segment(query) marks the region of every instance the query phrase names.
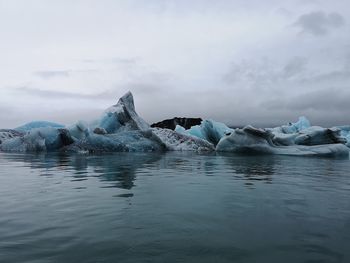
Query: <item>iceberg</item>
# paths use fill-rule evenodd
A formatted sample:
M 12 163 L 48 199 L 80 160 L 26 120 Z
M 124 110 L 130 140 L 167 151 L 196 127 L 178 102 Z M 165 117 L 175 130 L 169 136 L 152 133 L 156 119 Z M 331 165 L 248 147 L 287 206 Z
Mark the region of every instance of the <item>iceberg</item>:
M 284 146 L 276 145 L 273 140 L 274 135 L 270 131 L 263 129 L 255 128 L 251 126 L 247 126 L 242 129 L 237 129 L 229 135 L 222 138 L 216 147 L 216 151 L 221 152 L 225 152 L 257 154 L 272 154 L 285 155 L 308 156 L 338 157 L 345 157 L 349 156 L 349 148 L 340 143 L 316 145 L 309 146 L 301 145 L 294 145 Z
M 272 137 L 271 139 L 275 145 L 283 146 L 298 145 L 303 145 L 310 146 L 314 145 L 333 144 L 339 143 L 346 144 L 346 138 L 342 133 L 341 129 L 337 127 L 329 128 L 324 128 L 317 126 L 311 126 L 310 122 L 304 117 L 300 117 L 298 122 L 273 128 L 266 128 L 265 130 L 271 133 Z
M 89 126 L 86 122 L 82 121 L 78 121 L 77 123 L 68 127 L 67 128 L 71 135 L 74 139 L 75 141 L 78 140 L 86 138 L 88 135 L 89 137 L 90 130 Z
M 44 128 L 38 128 L 32 129 L 28 132 L 22 136 L 18 136 L 5 140 L 0 146 L 1 151 L 13 152 L 34 152 L 55 150 L 70 144 L 74 142 L 67 129 L 57 129 L 49 127 Z
M 342 126 L 330 128 L 324 128 L 317 126 L 312 126 L 309 120 L 304 117 L 300 117 L 297 122 L 272 128 L 255 128 L 251 126 L 247 126 L 241 129 L 232 129 L 222 123 L 210 119 L 206 120 L 187 118 L 179 118 L 175 120 L 167 120 L 156 124 L 160 126 L 170 125 L 172 127 L 178 122 L 185 123 L 189 129 L 177 125 L 174 130 L 161 127 L 152 127 L 136 113 L 133 96 L 130 91 L 118 100 L 116 104 L 105 110 L 100 118 L 90 123 L 79 121 L 72 125 L 66 126 L 57 123 L 42 121 L 28 123 L 15 129 L 6 129 L 0 130 L 0 151 L 13 152 L 31 152 L 54 151 L 85 153 L 116 152 L 143 152 L 184 151 L 209 152 L 210 151 L 240 153 L 270 154 L 308 156 L 323 156 L 328 157 L 349 156 L 350 138 L 350 126 Z M 190 126 L 194 123 L 201 120 L 200 125 Z
M 5 138 L 0 146 L 0 150 L 12 152 L 28 152 L 51 151 L 90 152 L 127 151 L 164 151 L 166 148 L 165 144 L 154 134 L 147 123 L 140 117 L 136 113 L 132 94 L 129 92 L 120 98 L 117 104 L 107 109 L 99 120 L 95 121 L 94 125 L 81 121 L 73 125 L 63 128 L 62 125 L 48 122 L 33 122 L 17 128 L 17 136 L 12 135 L 15 133 L 3 132 L 1 136 Z
M 346 138 L 344 138 L 341 134 L 341 129 L 335 127 L 331 128 L 324 128 L 317 126 L 313 126 L 308 128 L 301 131 L 295 139 L 295 144 L 302 145 L 313 145 L 332 144 L 337 143 L 346 144 Z
M 44 128 L 48 127 L 55 128 L 64 128 L 65 126 L 61 124 L 47 121 L 33 121 L 28 123 L 27 123 L 14 129 L 15 130 L 24 132 L 29 131 L 33 129 L 40 128 Z
M 298 121 L 294 123 L 290 123 L 287 125 L 280 126 L 283 133 L 288 133 L 286 134 L 301 132 L 299 131 L 303 131 L 303 130 L 311 127 L 310 121 L 305 117 L 304 116 L 300 116 L 302 117 L 299 117 Z
M 98 134 L 91 134 L 85 138 L 77 141 L 60 150 L 64 152 L 89 153 L 117 152 L 151 152 L 156 151 L 160 152 L 166 150 L 166 146 L 162 142 L 161 140 L 150 131 L 139 131 L 136 130 L 132 131 L 123 131 L 118 133 L 102 135 Z
M 346 126 L 337 126 L 336 128 L 340 129 L 341 130 L 340 134 L 341 132 L 341 136 L 345 138 L 347 142 L 346 143 L 347 146 L 350 147 L 350 125 Z
M 24 134 L 25 133 L 16 130 L 8 129 L 0 129 L 0 145 L 5 141 L 13 138 L 23 136 Z
M 190 129 L 186 130 L 182 127 L 178 125 L 176 126 L 175 131 L 183 134 L 192 136 L 206 140 L 210 142 L 215 145 L 219 142 L 221 138 L 227 134 L 229 134 L 234 130 L 224 125 L 226 124 L 218 122 L 211 120 L 203 120 L 200 125 L 192 126 Z
M 150 128 L 149 124 L 142 119 L 142 118 L 138 116 L 135 110 L 134 102 L 132 93 L 128 92 L 119 100 L 117 104 L 107 109 L 101 118 L 98 127 L 106 130 L 108 134 L 115 133 L 118 131 L 137 130 L 149 130 Z
M 60 150 L 68 152 L 88 152 L 92 153 L 101 152 L 135 152 L 164 151 L 166 147 L 159 137 L 153 133 L 148 123 L 138 116 L 135 109 L 133 96 L 131 92 L 127 92 L 124 96 L 120 98 L 117 104 L 112 106 L 105 111 L 100 119 L 94 122 L 94 126 L 80 121 L 68 129 L 76 141 Z
M 188 135 L 184 134 L 168 129 L 156 128 L 152 128 L 153 132 L 158 136 L 165 145 L 167 150 L 172 151 L 192 151 L 203 152 L 214 151 L 215 149 L 214 145 L 207 141 L 203 139 Z

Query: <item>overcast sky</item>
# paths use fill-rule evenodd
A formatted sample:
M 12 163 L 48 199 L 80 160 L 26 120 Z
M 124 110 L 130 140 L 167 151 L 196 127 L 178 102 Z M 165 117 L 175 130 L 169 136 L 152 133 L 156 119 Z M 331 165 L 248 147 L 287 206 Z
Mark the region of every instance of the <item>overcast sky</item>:
M 134 94 L 137 112 L 149 123 L 177 116 L 210 118 L 232 125 L 252 124 L 257 125 L 274 125 L 296 120 L 298 116 L 305 115 L 315 124 L 330 126 L 337 124 L 350 124 L 350 2 L 346 0 L 225 0 L 130 0 L 126 1 L 90 0 L 0 0 L 0 128 L 11 128 L 32 120 L 47 120 L 70 124 L 80 119 L 89 120 L 98 117 L 105 108 L 116 103 L 119 97 L 129 90 Z

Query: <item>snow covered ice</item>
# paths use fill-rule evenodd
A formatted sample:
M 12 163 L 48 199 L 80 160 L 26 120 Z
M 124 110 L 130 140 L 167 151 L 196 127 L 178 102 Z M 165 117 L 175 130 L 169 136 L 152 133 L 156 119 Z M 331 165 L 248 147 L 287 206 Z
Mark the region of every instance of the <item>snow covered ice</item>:
M 272 128 L 255 128 L 249 125 L 241 129 L 231 129 L 225 124 L 208 119 L 202 121 L 200 125 L 193 126 L 187 130 L 179 125 L 173 130 L 162 128 L 153 128 L 136 113 L 133 96 L 129 92 L 120 98 L 117 104 L 110 107 L 102 114 L 101 118 L 91 122 L 79 121 L 75 124 L 66 126 L 57 123 L 42 121 L 30 122 L 14 129 L 6 129 L 0 130 L 0 150 L 8 152 L 30 152 L 55 151 L 87 153 L 131 151 L 135 152 L 166 151 L 195 151 L 199 152 L 210 151 L 238 153 L 272 154 L 306 156 L 323 156 L 328 157 L 349 156 L 350 138 L 350 125 L 327 128 L 312 126 L 309 120 L 301 116 L 297 122 Z

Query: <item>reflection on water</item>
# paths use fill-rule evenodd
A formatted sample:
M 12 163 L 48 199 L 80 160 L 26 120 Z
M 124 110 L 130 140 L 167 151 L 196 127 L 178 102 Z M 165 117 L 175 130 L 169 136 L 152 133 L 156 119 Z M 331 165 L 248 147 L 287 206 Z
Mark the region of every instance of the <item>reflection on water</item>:
M 72 155 L 57 153 L 49 153 L 47 154 L 9 154 L 2 156 L 5 159 L 11 161 L 24 163 L 24 165 L 32 169 L 37 169 L 40 171 L 40 175 L 44 176 L 53 175 L 52 170 L 59 170 L 63 172 L 70 172 L 71 174 L 72 181 L 81 181 L 86 180 L 91 176 L 99 178 L 102 181 L 107 181 L 113 183 L 108 186 L 126 189 L 130 189 L 134 186 L 134 182 L 136 175 L 136 170 L 158 161 L 162 158 L 162 155 L 157 153 L 132 153 L 121 153 L 101 155 Z
M 237 178 L 241 177 L 246 180 L 247 180 L 246 185 L 253 185 L 255 181 L 264 181 L 268 183 L 272 182 L 272 179 L 275 172 L 275 166 L 280 163 L 278 157 L 262 155 L 263 156 L 252 156 L 248 158 L 242 158 L 238 159 L 233 157 L 229 155 L 226 155 L 225 160 L 232 168 L 233 175 Z
M 350 230 L 350 182 L 348 172 L 350 168 L 350 160 L 338 160 L 276 156 L 248 156 L 183 153 L 123 153 L 100 155 L 50 154 L 0 154 L 0 262 L 294 262 L 349 262 Z
M 175 170 L 179 172 L 187 172 L 191 173 L 200 170 L 204 171 L 207 176 L 212 176 L 217 175 L 218 167 L 229 166 L 233 176 L 251 181 L 263 181 L 270 182 L 274 173 L 274 166 L 278 157 L 264 156 L 255 156 L 252 158 L 241 158 L 237 156 L 227 155 L 217 155 L 213 154 L 201 155 L 190 153 L 163 154 L 153 153 L 120 153 L 100 155 L 74 155 L 55 153 L 49 153 L 47 154 L 8 154 L 1 157 L 7 160 L 24 163 L 24 165 L 32 169 L 38 169 L 43 177 L 53 175 L 51 169 L 72 172 L 72 181 L 78 181 L 87 180 L 89 176 L 97 177 L 102 181 L 115 182 L 108 187 L 116 187 L 126 189 L 130 189 L 134 186 L 137 170 L 141 168 L 146 168 L 150 165 L 157 166 L 158 169 L 168 169 Z

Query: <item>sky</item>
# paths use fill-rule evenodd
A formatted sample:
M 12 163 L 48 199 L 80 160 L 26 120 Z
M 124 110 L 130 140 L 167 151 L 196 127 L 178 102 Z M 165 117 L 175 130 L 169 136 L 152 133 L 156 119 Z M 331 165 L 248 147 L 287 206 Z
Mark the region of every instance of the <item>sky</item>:
M 92 120 L 99 117 L 103 110 L 116 103 L 121 96 L 128 91 L 133 92 L 137 113 L 150 123 L 173 117 L 198 117 L 215 120 L 236 126 L 251 124 L 258 126 L 278 125 L 298 120 L 298 116 L 307 116 L 314 125 L 328 126 L 350 124 L 350 2 L 346 0 L 263 0 L 117 0 L 0 0 L 0 128 L 12 128 L 33 120 L 46 120 L 68 124 L 74 123 L 78 120 Z

